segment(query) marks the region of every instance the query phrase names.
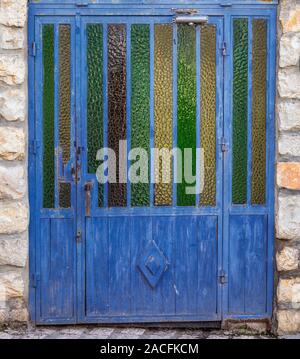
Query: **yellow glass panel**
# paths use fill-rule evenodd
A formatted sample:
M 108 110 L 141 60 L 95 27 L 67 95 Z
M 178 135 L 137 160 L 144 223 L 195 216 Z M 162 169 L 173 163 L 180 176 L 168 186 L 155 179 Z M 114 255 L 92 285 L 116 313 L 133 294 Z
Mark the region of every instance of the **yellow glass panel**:
M 252 204 L 265 204 L 265 188 L 266 166 L 266 90 L 267 44 L 267 24 L 265 20 L 253 20 L 253 91 L 252 93 L 253 99 L 252 137 Z
M 204 189 L 200 197 L 200 206 L 214 206 L 216 202 L 216 30 L 215 26 L 206 26 L 201 29 L 201 140 L 201 146 L 204 150 L 205 168 Z
M 155 148 L 160 149 L 165 148 L 171 150 L 172 148 L 172 128 L 173 106 L 173 97 L 172 84 L 173 80 L 172 53 L 172 25 L 155 25 L 155 52 L 154 85 L 155 121 Z M 156 180 L 155 191 L 155 206 L 172 205 L 172 161 L 170 161 L 170 167 L 163 171 L 161 157 L 160 160 L 155 163 L 155 176 Z M 171 182 L 167 183 L 162 183 L 167 181 L 169 176 Z

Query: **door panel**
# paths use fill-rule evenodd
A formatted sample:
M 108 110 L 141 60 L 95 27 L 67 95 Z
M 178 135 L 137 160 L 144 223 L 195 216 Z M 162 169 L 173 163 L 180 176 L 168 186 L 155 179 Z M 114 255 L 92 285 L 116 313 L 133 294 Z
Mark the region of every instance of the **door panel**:
M 76 319 L 76 244 L 74 240 L 76 231 L 76 218 L 75 214 L 76 200 L 76 188 L 72 168 L 75 168 L 75 148 L 73 144 L 75 140 L 74 102 L 74 66 L 75 62 L 74 53 L 74 26 L 72 18 L 49 17 L 37 18 L 36 25 L 37 50 L 36 63 L 36 103 L 35 140 L 31 145 L 36 161 L 36 186 L 34 195 L 36 210 L 34 214 L 34 219 L 36 227 L 36 272 L 33 278 L 34 285 L 37 289 L 36 294 L 37 307 L 36 314 L 36 322 L 53 323 L 74 323 Z
M 218 272 L 222 218 L 222 176 L 221 167 L 222 153 L 217 143 L 222 134 L 222 63 L 221 48 L 223 27 L 222 18 L 211 18 L 206 26 L 173 25 L 170 17 L 106 17 L 83 17 L 81 38 L 86 47 L 86 52 L 82 52 L 82 77 L 87 83 L 83 86 L 82 101 L 83 114 L 81 125 L 84 136 L 79 138 L 85 149 L 82 153 L 82 170 L 78 204 L 85 205 L 81 212 L 84 217 L 85 285 L 82 289 L 85 306 L 82 310 L 82 321 L 169 321 L 187 318 L 191 320 L 216 320 L 220 315 Z M 193 174 L 199 176 L 200 163 L 195 161 L 196 149 L 202 145 L 207 153 L 207 171 L 203 176 L 207 178 L 203 194 L 187 194 L 185 188 L 189 183 L 176 184 L 175 179 L 180 163 L 172 158 L 167 169 L 163 168 L 162 163 L 151 153 L 151 149 L 191 148 L 194 158 L 192 165 Z M 126 178 L 123 184 L 98 183 L 96 173 L 102 162 L 94 159 L 102 144 L 115 151 L 117 163 L 123 156 L 128 170 L 134 161 L 126 157 L 131 149 L 139 147 L 145 151 L 148 168 L 145 176 L 148 183 L 130 183 L 126 176 L 126 170 L 116 165 L 116 179 Z M 126 141 L 127 147 L 119 148 L 119 140 Z M 92 191 L 88 195 L 84 190 L 88 182 Z M 183 161 L 183 169 L 187 172 L 187 162 Z M 170 181 L 165 180 L 169 175 Z

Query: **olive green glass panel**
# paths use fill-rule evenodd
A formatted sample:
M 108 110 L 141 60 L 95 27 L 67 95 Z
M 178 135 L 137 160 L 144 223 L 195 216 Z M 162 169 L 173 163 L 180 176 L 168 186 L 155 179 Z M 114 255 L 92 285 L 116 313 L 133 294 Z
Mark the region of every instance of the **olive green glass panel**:
M 166 149 L 171 150 L 173 138 L 172 131 L 173 105 L 173 92 L 172 88 L 173 76 L 172 54 L 173 44 L 172 25 L 155 25 L 155 32 L 154 67 L 154 79 L 155 127 L 155 148 L 160 149 Z M 161 156 L 155 160 L 155 206 L 166 206 L 172 204 L 172 158 L 168 164 L 166 160 L 164 164 Z
M 59 183 L 59 207 L 62 208 L 70 208 L 71 206 L 71 184 L 69 183 L 68 183 L 63 182 Z
M 204 187 L 200 199 L 200 206 L 214 206 L 216 202 L 216 26 L 206 26 L 201 28 L 201 89 L 200 116 L 201 120 L 200 133 L 200 137 L 201 147 L 204 151 L 205 166 Z
M 70 25 L 60 25 L 59 28 L 59 144 L 62 151 L 62 159 L 64 166 L 68 163 L 70 159 L 71 126 L 71 30 Z M 59 185 L 59 194 L 60 202 L 59 206 L 63 208 L 69 208 L 71 201 L 71 186 L 67 183 Z
M 196 40 L 196 34 L 195 27 L 187 25 L 178 25 L 178 57 L 177 61 L 178 71 L 177 106 L 178 104 L 177 113 L 177 130 L 178 128 L 177 137 L 178 148 L 180 148 L 183 154 L 184 150 L 191 147 L 193 156 L 192 166 L 192 173 L 189 175 L 196 175 Z M 196 200 L 195 195 L 186 193 L 186 187 L 195 186 L 195 183 L 186 183 L 185 177 L 184 175 L 182 183 L 177 185 L 177 206 L 194 206 Z M 186 169 L 187 163 L 183 163 L 184 170 L 181 172 L 184 173 Z
M 131 106 L 131 148 L 141 148 L 147 151 L 148 157 L 149 159 L 150 149 L 150 32 L 149 25 L 131 25 L 131 71 L 132 83 Z M 149 193 L 149 170 L 148 173 L 148 183 L 131 183 L 131 206 L 146 206 L 150 204 Z
M 248 109 L 248 19 L 236 19 L 234 22 L 234 37 L 233 60 L 233 143 L 233 167 L 232 190 L 232 199 L 234 204 L 245 204 L 247 200 L 247 131 Z
M 43 49 L 42 53 L 43 59 L 43 145 L 43 208 L 54 208 L 54 187 L 54 141 L 54 25 L 44 25 L 42 33 L 43 43 Z
M 253 115 L 252 120 L 252 204 L 265 204 L 265 189 L 266 167 L 266 88 L 267 56 L 267 25 L 266 20 L 253 20 L 253 46 L 252 50 L 253 54 L 253 63 L 252 92 L 253 104 L 252 111 Z
M 119 163 L 121 156 L 125 155 L 119 151 L 119 141 L 126 140 L 126 35 L 127 27 L 123 24 L 110 24 L 108 27 L 108 147 L 115 151 L 117 163 Z M 126 183 L 120 183 L 121 177 L 123 175 L 120 171 L 119 166 L 117 166 L 116 173 L 116 183 L 109 183 L 108 189 L 109 197 L 108 199 L 109 207 L 125 207 L 127 204 L 127 190 Z
M 103 34 L 102 25 L 96 24 L 89 24 L 87 27 L 87 56 L 88 78 L 87 112 L 87 136 L 88 158 L 88 172 L 93 174 L 97 172 L 97 167 L 99 164 L 96 159 L 97 151 L 103 147 L 103 94 L 102 90 L 103 82 Z M 103 205 L 103 185 L 98 185 L 98 203 L 100 207 Z

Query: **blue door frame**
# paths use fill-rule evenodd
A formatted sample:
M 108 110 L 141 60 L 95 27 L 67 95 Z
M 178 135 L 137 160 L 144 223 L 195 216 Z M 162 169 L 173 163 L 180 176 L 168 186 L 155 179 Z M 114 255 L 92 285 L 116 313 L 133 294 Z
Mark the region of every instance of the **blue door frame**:
M 257 319 L 272 318 L 273 286 L 274 218 L 274 198 L 275 118 L 275 92 L 277 1 L 266 2 L 233 0 L 229 3 L 222 1 L 182 1 L 178 4 L 170 5 L 168 1 L 146 1 L 140 5 L 134 0 L 120 0 L 118 4 L 112 5 L 110 0 L 103 0 L 87 5 L 87 1 L 64 1 L 63 5 L 54 0 L 45 0 L 40 2 L 32 1 L 29 6 L 29 107 L 29 182 L 31 219 L 30 224 L 30 283 L 29 300 L 31 320 L 38 324 L 97 323 L 106 322 L 137 322 L 156 321 L 148 317 L 129 318 L 121 315 L 113 318 L 99 317 L 92 318 L 85 315 L 84 307 L 85 297 L 85 250 L 82 243 L 74 243 L 73 256 L 70 261 L 76 270 L 69 279 L 74 281 L 72 302 L 68 303 L 69 311 L 67 315 L 59 318 L 44 317 L 40 315 L 43 304 L 41 294 L 44 289 L 41 283 L 41 259 L 43 255 L 40 240 L 40 218 L 53 216 L 50 212 L 44 211 L 40 217 L 40 199 L 39 167 L 42 161 L 39 150 L 41 144 L 40 139 L 41 120 L 37 114 L 41 113 L 41 101 L 37 86 L 42 80 L 41 76 L 42 56 L 39 46 L 40 26 L 51 19 L 51 23 L 71 24 L 71 43 L 84 45 L 83 26 L 86 21 L 97 22 L 101 16 L 114 16 L 115 21 L 120 16 L 137 16 L 143 21 L 148 21 L 149 16 L 158 16 L 162 18 L 170 18 L 174 15 L 172 8 L 196 8 L 223 27 L 222 31 L 223 41 L 227 47 L 227 55 L 222 59 L 223 67 L 223 89 L 222 100 L 223 124 L 223 136 L 228 144 L 228 150 L 222 160 L 223 173 L 222 188 L 220 201 L 221 215 L 219 224 L 218 271 L 224 280 L 218 285 L 218 308 L 216 316 L 184 317 L 172 318 L 172 321 L 205 321 L 231 319 Z M 246 205 L 232 205 L 232 130 L 233 28 L 234 19 L 244 17 L 251 19 L 262 18 L 267 20 L 268 26 L 267 38 L 268 46 L 267 75 L 267 132 L 266 202 L 266 206 L 252 206 L 249 197 Z M 80 134 L 85 133 L 81 119 L 84 109 L 82 92 L 86 85 L 82 80 L 82 47 L 73 45 L 71 57 L 74 63 L 71 76 L 72 86 L 75 90 L 72 96 L 72 116 L 76 120 L 77 134 L 72 130 L 73 141 L 76 135 L 77 146 L 84 145 L 84 140 Z M 245 263 L 236 263 L 236 258 L 240 253 L 241 248 L 235 248 L 231 241 L 232 233 L 237 236 L 239 226 L 244 226 L 247 236 L 254 237 L 251 227 L 264 232 L 265 257 L 253 261 L 243 258 Z M 265 294 L 258 305 L 249 305 L 248 301 L 260 296 L 258 288 L 252 285 L 231 289 L 236 277 L 243 275 L 235 271 L 243 267 L 246 272 L 242 278 L 245 282 L 257 273 L 245 269 L 255 265 L 266 276 L 265 285 Z M 84 206 L 81 200 L 83 196 L 83 186 L 78 186 L 77 195 L 72 198 L 74 209 L 68 212 L 63 210 L 57 211 L 56 216 L 73 222 L 70 237 L 76 237 L 77 228 L 84 228 Z M 181 208 L 181 215 L 193 215 L 193 209 Z M 165 209 L 161 207 L 156 213 L 162 216 L 166 215 Z M 213 215 L 215 211 L 206 209 L 205 215 Z M 115 215 L 120 215 L 123 210 L 115 209 Z M 240 296 L 240 300 L 233 302 L 236 295 Z M 250 259 L 257 254 L 250 251 Z M 170 321 L 167 316 L 159 321 Z M 250 34 L 249 45 L 253 41 Z M 251 134 L 248 128 L 249 139 Z M 246 297 L 251 292 L 252 296 Z

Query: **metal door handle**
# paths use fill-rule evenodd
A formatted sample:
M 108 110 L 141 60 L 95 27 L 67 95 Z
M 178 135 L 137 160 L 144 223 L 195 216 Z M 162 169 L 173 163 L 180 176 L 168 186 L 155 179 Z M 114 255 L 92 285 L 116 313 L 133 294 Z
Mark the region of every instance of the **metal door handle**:
M 85 208 L 86 216 L 89 217 L 91 216 L 91 193 L 93 185 L 93 183 L 91 182 L 87 182 L 84 187 L 85 193 Z
M 178 15 L 173 18 L 173 22 L 179 24 L 186 24 L 190 25 L 199 24 L 204 24 L 208 23 L 208 18 L 207 16 L 199 15 Z

